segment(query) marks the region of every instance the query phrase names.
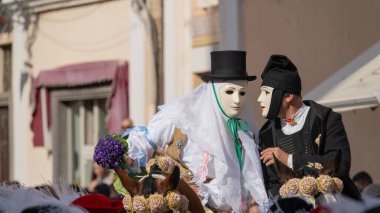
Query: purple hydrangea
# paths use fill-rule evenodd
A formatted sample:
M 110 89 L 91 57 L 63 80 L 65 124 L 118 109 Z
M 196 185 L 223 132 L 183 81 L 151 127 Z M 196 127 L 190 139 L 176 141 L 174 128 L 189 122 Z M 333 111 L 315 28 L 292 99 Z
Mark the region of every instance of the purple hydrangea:
M 100 138 L 97 145 L 96 145 L 93 157 L 94 161 L 98 164 L 104 168 L 111 169 L 113 169 L 118 166 L 123 162 L 123 156 L 126 150 L 125 146 L 117 139 L 112 137 L 113 136 L 107 136 L 103 138 Z

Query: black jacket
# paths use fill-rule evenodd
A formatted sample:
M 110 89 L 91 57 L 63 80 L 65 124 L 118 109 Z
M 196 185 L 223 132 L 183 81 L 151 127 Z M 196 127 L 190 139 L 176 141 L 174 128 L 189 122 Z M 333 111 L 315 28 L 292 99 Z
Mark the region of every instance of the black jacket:
M 330 108 L 320 105 L 313 101 L 303 101 L 306 105 L 310 106 L 309 114 L 310 118 L 309 131 L 304 133 L 305 143 L 301 143 L 295 144 L 295 152 L 293 155 L 293 169 L 296 170 L 304 166 L 309 162 L 318 162 L 324 165 L 340 148 L 342 151 L 342 157 L 338 172 L 338 177 L 342 179 L 344 183 L 344 189 L 343 193 L 353 198 L 360 199 L 360 194 L 359 192 L 349 177 L 349 173 L 351 164 L 351 159 L 350 148 L 346 132 L 340 114 L 335 112 Z M 269 147 L 276 147 L 277 145 L 275 131 L 276 133 L 276 128 L 282 128 L 277 125 L 280 120 L 268 120 L 263 126 L 260 131 L 260 147 L 262 150 Z M 281 185 L 275 173 L 268 167 L 263 164 L 263 170 L 266 187 L 272 195 L 277 195 Z M 319 146 L 314 142 L 320 134 L 320 142 Z M 305 148 L 300 146 L 307 146 L 310 151 L 307 154 L 304 152 Z

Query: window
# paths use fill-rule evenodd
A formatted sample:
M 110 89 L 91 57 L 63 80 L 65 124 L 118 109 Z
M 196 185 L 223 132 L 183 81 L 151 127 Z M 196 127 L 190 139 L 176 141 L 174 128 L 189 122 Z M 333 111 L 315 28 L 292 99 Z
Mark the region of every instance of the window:
M 107 132 L 104 119 L 106 111 L 105 106 L 105 99 L 93 99 L 89 100 L 85 100 L 65 102 L 67 118 L 67 134 L 69 139 L 68 143 L 68 168 L 69 180 L 76 184 L 87 186 L 91 180 L 93 156 L 94 148 L 97 142 L 98 138 L 104 136 Z
M 11 45 L 6 45 L 0 46 L 0 181 L 9 181 L 10 169 L 10 136 L 9 138 L 10 132 L 10 118 L 9 99 L 9 95 L 11 90 L 12 60 L 12 56 Z
M 72 183 L 87 187 L 92 177 L 93 152 L 99 138 L 107 134 L 105 119 L 107 111 L 106 108 L 106 98 L 109 96 L 110 88 L 109 84 L 104 86 L 75 89 L 66 89 L 54 90 L 51 92 L 52 122 L 52 148 L 54 158 L 53 162 L 54 172 L 54 179 L 61 178 L 65 179 Z
M 9 92 L 11 89 L 12 61 L 12 54 L 11 45 L 3 45 L 5 46 L 0 46 L 0 63 L 1 61 L 0 70 L 1 68 L 0 74 L 1 72 L 0 79 L 1 79 L 0 84 L 0 93 L 2 93 Z
M 0 182 L 5 181 L 9 181 L 9 121 L 9 110 L 7 106 L 0 106 Z

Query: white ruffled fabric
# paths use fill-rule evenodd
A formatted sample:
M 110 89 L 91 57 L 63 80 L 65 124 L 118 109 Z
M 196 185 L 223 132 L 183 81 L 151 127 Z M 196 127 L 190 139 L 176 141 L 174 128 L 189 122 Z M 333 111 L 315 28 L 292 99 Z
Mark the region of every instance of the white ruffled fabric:
M 21 186 L 11 186 L 3 184 L 4 185 L 0 185 L 0 210 L 6 213 L 21 212 L 26 209 L 31 207 L 44 206 L 49 206 L 49 208 L 45 209 L 44 208 L 44 212 L 49 213 L 49 212 L 53 213 L 81 213 L 88 212 L 78 207 L 71 205 L 71 202 L 76 199 L 82 195 L 81 193 L 77 193 L 67 188 L 62 185 L 55 184 L 51 186 L 54 190 L 58 199 L 52 196 L 48 191 L 42 190 L 38 190 L 33 188 L 29 188 Z
M 322 206 L 329 208 L 329 212 L 336 213 L 350 213 L 365 212 L 373 208 L 378 207 L 380 206 L 380 200 L 379 198 L 375 198 L 363 197 L 362 201 L 353 200 L 353 199 L 348 197 L 341 194 L 338 194 L 334 195 L 335 202 L 329 202 L 331 203 L 323 202 L 322 201 Z
M 254 198 L 259 205 L 261 212 L 266 212 L 269 206 L 269 202 L 264 185 L 258 149 L 252 130 L 248 132 L 239 131 L 238 133 L 242 143 L 243 152 L 243 168 L 241 172 L 233 138 L 228 134 L 228 130 L 226 124 L 227 118 L 223 115 L 218 106 L 214 96 L 211 83 L 204 83 L 199 86 L 191 93 L 183 97 L 172 103 L 164 105 L 159 107 L 159 112 L 153 117 L 148 126 L 148 132 L 158 147 L 164 148 L 173 138 L 174 127 L 181 129 L 183 133 L 188 136 L 188 141 L 182 153 L 181 160 L 194 172 L 194 179 L 199 186 L 199 195 L 204 197 L 203 203 L 207 203 L 212 207 L 220 210 L 227 211 L 244 212 L 244 202 L 241 200 L 246 200 L 248 205 Z M 132 131 L 128 139 L 130 156 L 135 152 L 144 150 L 150 158 L 153 153 L 153 149 L 139 133 Z M 242 113 L 239 117 L 244 119 L 253 129 L 255 126 L 252 117 L 251 108 L 247 99 L 246 105 Z M 206 173 L 207 177 L 212 178 L 211 182 L 204 184 L 201 180 L 205 152 L 209 154 Z M 218 91 L 225 83 L 215 83 L 217 94 L 219 96 Z

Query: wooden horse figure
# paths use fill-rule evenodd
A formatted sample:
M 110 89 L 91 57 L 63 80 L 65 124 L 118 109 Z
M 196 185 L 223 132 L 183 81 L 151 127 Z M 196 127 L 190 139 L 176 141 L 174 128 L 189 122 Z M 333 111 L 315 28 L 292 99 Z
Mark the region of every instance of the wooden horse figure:
M 176 165 L 171 173 L 165 176 L 157 164 L 153 164 L 150 168 L 149 174 L 141 178 L 139 181 L 135 180 L 128 176 L 128 172 L 120 168 L 116 169 L 115 170 L 121 181 L 124 188 L 128 190 L 130 196 L 127 195 L 123 200 L 124 207 L 127 212 L 147 212 L 186 212 L 187 210 L 191 212 L 204 212 L 203 207 L 197 195 L 190 187 L 187 183 L 180 178 L 180 169 Z

